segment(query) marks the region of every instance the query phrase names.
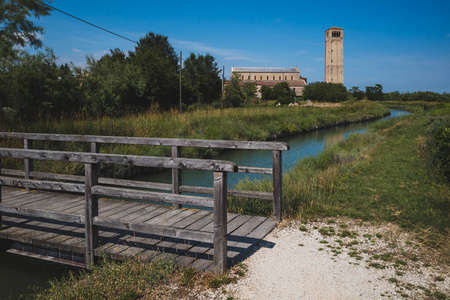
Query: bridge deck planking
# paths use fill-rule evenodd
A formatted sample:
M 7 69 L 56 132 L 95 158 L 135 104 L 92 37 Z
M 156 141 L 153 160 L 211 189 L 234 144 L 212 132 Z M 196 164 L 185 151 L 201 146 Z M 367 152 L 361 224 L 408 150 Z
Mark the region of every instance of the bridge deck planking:
M 70 264 L 83 262 L 85 244 L 84 233 L 84 225 L 31 217 L 27 217 L 3 212 L 3 226 L 0 230 L 0 239 L 6 240 L 17 252 L 33 252 L 37 257 L 54 256 L 59 260 L 71 260 Z M 99 227 L 99 247 L 94 251 L 98 257 L 103 253 L 120 260 L 138 255 L 144 260 L 150 261 L 162 258 L 174 259 L 177 264 L 184 266 L 190 266 L 202 270 L 211 270 L 213 263 L 213 249 L 211 243 L 172 238 L 149 234 L 135 233 L 131 231 Z M 138 222 L 161 225 L 162 230 L 167 226 L 213 233 L 213 211 L 190 209 L 174 209 L 170 206 L 163 206 L 120 200 L 112 200 L 99 198 L 99 217 L 115 219 L 128 222 Z M 232 263 L 243 257 L 276 226 L 276 221 L 268 218 L 240 215 L 229 213 L 227 217 L 228 241 L 228 261 Z M 10 188 L 2 188 L 2 204 L 27 208 L 43 209 L 56 212 L 84 215 L 84 206 L 85 200 L 83 196 L 42 191 L 33 191 L 27 192 L 23 190 Z

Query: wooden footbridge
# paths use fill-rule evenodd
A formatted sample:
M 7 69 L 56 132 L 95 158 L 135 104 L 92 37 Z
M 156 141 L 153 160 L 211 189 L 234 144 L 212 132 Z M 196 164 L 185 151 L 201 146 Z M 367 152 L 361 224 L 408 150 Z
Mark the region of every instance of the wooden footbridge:
M 16 133 L 0 133 L 2 145 L 17 145 L 17 139 L 23 140 L 23 148 L 0 148 L 0 190 L 0 242 L 3 250 L 90 268 L 102 254 L 118 259 L 125 259 L 138 255 L 142 260 L 147 261 L 163 258 L 173 259 L 180 265 L 222 272 L 230 265 L 243 257 L 276 226 L 282 217 L 282 176 L 281 163 L 282 151 L 290 149 L 287 144 L 276 142 L 259 142 L 169 139 L 92 136 Z M 230 161 L 181 158 L 181 147 L 202 147 L 224 149 L 248 149 L 272 151 L 273 168 L 239 166 Z M 109 178 L 101 175 L 101 166 L 109 164 L 145 168 L 172 168 L 172 184 L 148 182 Z M 227 175 L 231 172 L 270 174 L 273 179 L 273 192 L 229 190 L 227 186 Z M 273 201 L 273 218 L 240 215 L 227 212 L 227 196 L 261 199 Z M 126 144 L 152 146 L 171 146 L 173 157 L 156 157 L 105 153 L 110 144 Z M 53 162 L 84 163 L 85 176 L 39 172 L 33 169 L 35 160 Z M 182 186 L 182 171 L 186 169 L 210 171 L 214 181 L 213 187 Z M 59 151 L 54 149 L 65 143 L 75 145 L 90 143 L 90 152 Z M 24 170 L 2 169 L 11 159 L 24 160 Z M 194 208 L 185 208 L 183 204 Z

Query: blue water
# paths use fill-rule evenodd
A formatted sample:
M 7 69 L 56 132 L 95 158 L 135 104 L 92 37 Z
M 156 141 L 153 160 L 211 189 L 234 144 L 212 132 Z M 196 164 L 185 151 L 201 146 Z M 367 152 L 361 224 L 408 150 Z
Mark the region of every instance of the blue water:
M 409 112 L 395 110 L 391 110 L 391 115 L 381 119 L 345 125 L 309 132 L 294 136 L 284 138 L 276 140 L 288 143 L 290 147 L 290 151 L 283 151 L 282 160 L 282 168 L 284 173 L 297 164 L 299 160 L 305 157 L 316 156 L 323 151 L 326 147 L 343 140 L 354 133 L 364 133 L 368 128 L 369 124 L 383 120 L 394 118 L 409 114 Z M 272 167 L 272 151 L 248 150 L 228 150 L 220 153 L 216 159 L 232 161 L 241 166 L 268 167 Z M 213 186 L 212 172 L 204 171 L 182 170 L 182 179 L 183 185 L 194 186 Z M 166 183 L 171 183 L 171 170 L 166 170 L 153 174 L 148 174 L 139 176 L 134 179 L 138 180 Z M 239 180 L 246 178 L 253 179 L 261 178 L 265 175 L 238 173 L 228 173 L 228 188 L 235 186 Z

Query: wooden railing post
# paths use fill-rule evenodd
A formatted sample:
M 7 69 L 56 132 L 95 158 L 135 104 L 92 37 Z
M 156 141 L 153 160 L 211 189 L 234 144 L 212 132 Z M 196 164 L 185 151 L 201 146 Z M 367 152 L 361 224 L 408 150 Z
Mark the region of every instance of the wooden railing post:
M 30 174 L 33 170 L 33 160 L 31 159 L 24 159 L 25 179 L 30 179 Z M 24 149 L 32 149 L 33 147 L 33 141 L 28 139 L 24 139 Z M 29 191 L 29 189 L 30 188 L 26 187 L 26 191 Z
M 2 202 L 2 186 L 0 183 L 0 205 Z M 2 227 L 2 213 L 0 210 L 0 230 Z M 1 168 L 2 170 L 1 161 L 1 156 L 0 159 L 0 176 L 1 174 Z
M 172 186 L 173 184 L 172 190 L 173 194 L 181 194 L 180 189 L 180 187 L 182 183 L 182 173 L 181 169 L 176 168 L 172 168 Z M 172 146 L 172 158 L 177 158 L 181 157 L 181 147 L 176 146 Z M 179 209 L 183 206 L 180 204 L 173 204 L 174 209 L 175 208 Z
M 98 216 L 98 196 L 92 194 L 92 187 L 98 184 L 99 170 L 99 164 L 85 164 L 85 250 L 86 268 L 91 268 L 94 264 L 94 250 L 98 245 L 98 226 L 93 225 L 93 218 Z
M 282 219 L 282 151 L 278 150 L 273 150 L 273 198 L 274 196 L 273 205 L 273 216 L 276 221 L 280 222 Z
M 218 273 L 222 273 L 226 271 L 227 267 L 227 172 L 214 172 L 214 235 L 213 239 L 214 255 L 214 272 Z

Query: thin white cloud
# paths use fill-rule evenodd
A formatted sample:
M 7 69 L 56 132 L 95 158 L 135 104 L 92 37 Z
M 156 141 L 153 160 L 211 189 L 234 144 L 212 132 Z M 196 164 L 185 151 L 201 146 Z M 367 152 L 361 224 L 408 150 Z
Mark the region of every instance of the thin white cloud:
M 316 57 L 311 59 L 314 61 L 324 61 L 324 57 Z
M 223 48 L 212 47 L 198 42 L 178 40 L 176 39 L 171 39 L 171 41 L 179 47 L 187 48 L 191 51 L 203 51 L 209 53 L 213 55 L 219 56 L 225 61 L 241 60 L 245 60 L 251 62 L 266 62 L 266 59 L 262 59 L 249 55 L 243 51 L 235 49 Z
M 226 56 L 228 57 L 224 57 L 225 62 L 226 61 L 235 60 L 246 60 L 251 61 L 249 60 L 254 60 L 254 58 L 243 56 Z
M 75 48 L 72 48 L 72 51 L 75 52 L 79 53 L 83 51 Z
M 277 23 L 279 23 L 283 22 L 283 19 L 280 18 L 272 20 Z
M 238 50 L 222 48 L 217 48 L 208 46 L 198 42 L 188 41 L 173 39 L 172 41 L 176 44 L 198 51 L 203 51 L 223 56 L 227 56 L 234 55 L 238 54 L 240 52 Z
M 300 56 L 306 54 L 307 52 L 307 50 L 305 49 L 303 50 L 302 50 L 298 52 L 297 52 L 296 56 Z

